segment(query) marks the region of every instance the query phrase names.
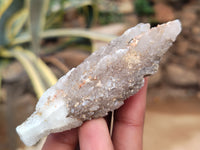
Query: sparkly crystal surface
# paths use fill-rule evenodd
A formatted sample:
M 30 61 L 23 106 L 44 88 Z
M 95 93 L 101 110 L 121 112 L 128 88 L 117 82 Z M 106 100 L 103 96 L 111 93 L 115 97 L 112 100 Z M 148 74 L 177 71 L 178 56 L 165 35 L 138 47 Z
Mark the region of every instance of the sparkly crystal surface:
M 105 116 L 108 112 L 116 109 L 123 105 L 125 99 L 139 91 L 139 89 L 144 85 L 144 76 L 153 75 L 158 69 L 160 59 L 172 44 L 181 30 L 181 26 L 180 21 L 176 20 L 150 29 L 150 24 L 139 24 L 136 26 L 127 30 L 124 34 L 112 41 L 107 45 L 94 52 L 81 64 L 76 68 L 75 68 L 59 79 L 57 83 L 45 92 L 37 104 L 35 112 L 21 125 L 16 129 L 21 138 L 26 145 L 33 145 L 41 138 L 53 132 L 57 132 L 77 127 L 81 125 L 83 121 Z

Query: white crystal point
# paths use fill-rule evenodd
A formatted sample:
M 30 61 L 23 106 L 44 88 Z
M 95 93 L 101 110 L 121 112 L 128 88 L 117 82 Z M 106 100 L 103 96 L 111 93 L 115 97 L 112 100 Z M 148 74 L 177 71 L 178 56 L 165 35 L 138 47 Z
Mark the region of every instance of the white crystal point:
M 66 104 L 63 96 L 62 90 L 58 89 L 57 85 L 62 84 L 59 82 L 64 82 L 65 79 L 70 73 L 73 69 L 70 71 L 64 76 L 53 86 L 46 91 L 39 100 L 36 106 L 36 110 L 35 111 L 25 122 L 16 128 L 16 130 L 24 144 L 28 146 L 32 146 L 33 145 L 41 138 L 46 136 L 50 133 L 59 132 L 80 126 L 83 122 L 75 118 L 67 117 L 69 109 L 66 106 Z
M 161 57 L 168 49 L 172 44 L 172 42 L 174 42 L 177 36 L 181 31 L 181 24 L 179 20 L 175 20 L 164 24 L 156 26 L 158 27 L 151 28 L 151 32 L 146 32 L 141 36 L 135 38 L 138 39 L 138 43 L 136 47 L 135 48 L 136 51 L 145 51 L 148 53 L 152 53 L 149 55 L 153 56 L 157 56 Z
M 135 27 L 129 29 L 121 36 L 112 41 L 106 46 L 99 49 L 92 54 L 81 64 L 77 68 L 73 69 L 61 78 L 60 78 L 56 84 L 47 90 L 39 100 L 36 106 L 35 112 L 22 124 L 15 129 L 23 142 L 28 146 L 34 145 L 41 138 L 55 132 L 59 132 L 80 126 L 84 121 L 105 116 L 108 112 L 116 109 L 123 105 L 124 100 L 137 92 L 144 85 L 144 76 L 154 74 L 158 69 L 159 61 L 161 57 L 173 43 L 181 30 L 181 25 L 178 19 L 151 29 L 149 24 L 139 24 Z

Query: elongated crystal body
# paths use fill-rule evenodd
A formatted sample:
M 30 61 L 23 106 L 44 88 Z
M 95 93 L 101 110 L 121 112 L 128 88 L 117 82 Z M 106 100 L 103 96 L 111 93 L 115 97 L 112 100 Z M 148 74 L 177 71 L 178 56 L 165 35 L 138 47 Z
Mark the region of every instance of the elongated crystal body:
M 59 79 L 57 83 L 46 91 L 37 103 L 35 112 L 21 125 L 16 128 L 17 132 L 24 143 L 29 146 L 34 144 L 41 138 L 53 132 L 57 132 L 71 129 L 80 126 L 83 122 L 83 121 L 105 116 L 108 112 L 116 109 L 123 105 L 125 99 L 134 94 L 144 85 L 144 76 L 151 75 L 157 71 L 158 69 L 160 59 L 172 44 L 181 30 L 181 25 L 179 21 L 175 20 L 151 29 L 149 24 L 139 24 L 135 27 L 129 29 L 121 36 L 110 42 L 107 46 L 103 47 L 96 51 L 77 67 L 68 72 L 68 73 Z

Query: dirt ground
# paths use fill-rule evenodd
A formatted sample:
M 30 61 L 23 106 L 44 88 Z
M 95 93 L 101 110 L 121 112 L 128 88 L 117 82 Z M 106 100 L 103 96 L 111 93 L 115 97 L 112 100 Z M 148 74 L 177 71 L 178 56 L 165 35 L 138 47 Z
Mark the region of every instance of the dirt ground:
M 200 148 L 200 101 L 195 100 L 187 101 L 173 100 L 165 101 L 161 102 L 151 103 L 147 105 L 147 109 L 145 122 L 144 133 L 144 150 L 199 150 Z

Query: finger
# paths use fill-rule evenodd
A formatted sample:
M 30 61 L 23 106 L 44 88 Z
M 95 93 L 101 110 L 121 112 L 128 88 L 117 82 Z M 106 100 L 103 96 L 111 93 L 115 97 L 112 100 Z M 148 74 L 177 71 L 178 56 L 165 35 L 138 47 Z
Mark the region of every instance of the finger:
M 100 119 L 96 119 L 89 121 L 86 122 L 80 127 L 79 132 L 79 137 L 80 149 L 83 150 L 113 150 L 113 147 L 112 142 L 110 137 L 109 132 L 106 121 L 102 118 L 98 118 Z
M 146 100 L 147 80 L 145 80 L 145 84 L 139 92 L 125 101 L 125 103 L 120 109 L 116 111 L 115 121 L 113 133 L 113 140 L 114 148 L 117 150 L 142 150 L 142 144 L 144 119 L 146 102 Z
M 78 141 L 78 136 L 77 129 L 71 129 L 73 130 L 65 131 L 63 132 L 50 134 L 47 138 L 47 139 L 42 149 L 43 150 L 74 150 Z

